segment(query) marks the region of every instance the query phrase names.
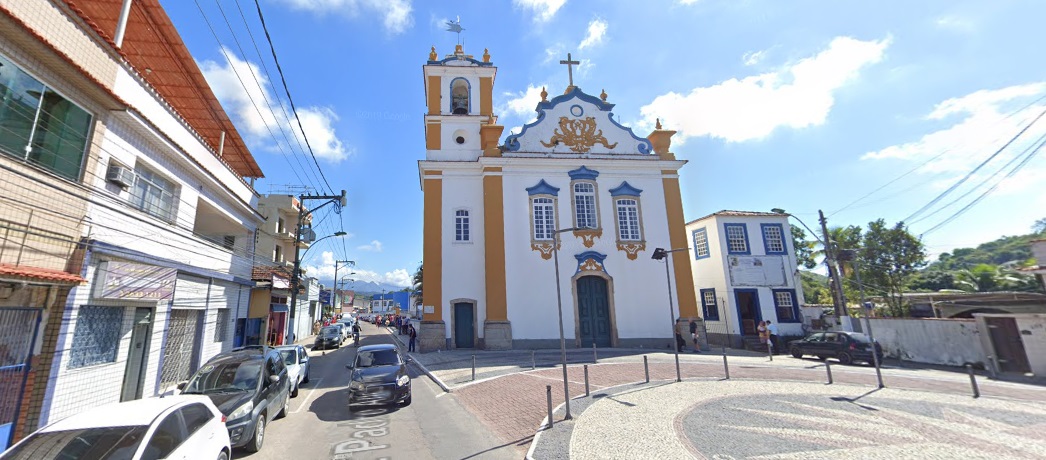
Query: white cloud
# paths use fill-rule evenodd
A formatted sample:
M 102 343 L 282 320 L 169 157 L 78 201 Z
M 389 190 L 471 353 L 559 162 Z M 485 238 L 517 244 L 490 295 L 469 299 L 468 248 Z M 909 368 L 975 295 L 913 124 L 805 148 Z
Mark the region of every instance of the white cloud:
M 338 278 L 346 279 L 346 288 L 351 288 L 348 279 L 364 282 L 386 283 L 398 286 L 412 286 L 412 274 L 406 269 L 400 268 L 383 274 L 375 271 L 362 268 L 348 266 L 341 264 L 337 273 Z M 335 260 L 332 252 L 326 251 L 321 254 L 321 262 L 317 265 L 307 264 L 303 266 L 307 275 L 327 282 L 334 279 L 335 274 L 334 265 Z
M 589 23 L 586 36 L 579 45 L 578 50 L 599 45 L 603 43 L 608 27 L 608 23 L 601 19 L 594 19 Z
M 925 119 L 938 121 L 953 117 L 959 118 L 950 126 L 925 134 L 918 140 L 886 147 L 863 155 L 861 160 L 898 160 L 923 164 L 917 171 L 922 174 L 938 174 L 944 177 L 931 183 L 941 189 L 950 186 L 962 175 L 966 175 L 1003 145 L 1046 108 L 1046 104 L 1041 101 L 1025 106 L 1031 98 L 1046 94 L 1046 81 L 990 90 L 980 90 L 961 97 L 948 99 L 936 105 Z M 965 191 L 986 180 L 989 185 L 1002 178 L 1018 160 L 1013 160 L 1037 138 L 1046 133 L 1046 120 L 1041 120 L 967 182 Z M 1030 168 L 1024 169 L 1002 182 L 994 193 L 1003 194 L 1029 190 L 1046 175 L 1046 171 L 1032 163 Z M 1015 161 L 1009 168 L 1004 165 L 1011 160 Z M 972 193 L 971 199 L 980 193 Z
M 592 71 L 596 65 L 591 59 L 582 59 L 578 60 L 579 63 L 575 69 L 575 73 L 577 77 L 582 78 L 586 77 Z M 579 82 L 575 81 L 575 85 Z
M 680 4 L 685 5 L 691 5 L 698 2 L 700 0 L 678 0 Z
M 541 91 L 546 85 L 543 84 L 539 85 L 528 85 L 526 90 L 515 93 L 505 93 L 505 96 L 510 97 L 503 108 L 499 111 L 505 114 L 515 116 L 527 120 L 528 123 L 536 119 L 537 113 L 535 109 L 537 105 L 541 100 Z
M 535 21 L 542 22 L 546 22 L 552 19 L 556 13 L 566 2 L 566 0 L 512 0 L 517 7 L 533 10 L 536 14 Z
M 761 50 L 759 51 L 751 52 L 747 52 L 743 55 L 742 60 L 746 66 L 750 66 L 755 65 L 762 61 L 768 54 L 769 50 Z
M 298 148 L 298 144 L 305 145 L 296 121 L 289 118 L 289 105 L 286 112 L 281 108 L 279 100 L 268 91 L 268 80 L 255 63 L 240 60 L 230 49 L 222 47 L 226 62 L 204 61 L 199 63 L 201 70 L 216 96 L 235 119 L 239 121 L 237 127 L 244 136 L 257 143 L 263 144 L 273 151 L 278 149 L 274 142 L 281 144 L 288 153 Z M 333 123 L 339 119 L 335 111 L 329 108 L 312 106 L 300 108 L 298 113 L 307 136 L 317 157 L 335 162 L 345 159 L 348 154 L 343 142 L 337 136 Z M 289 147 L 280 129 L 290 132 L 297 139 Z
M 649 104 L 642 107 L 643 125 L 652 127 L 655 118 L 667 119 L 671 128 L 679 131 L 675 139 L 680 143 L 689 137 L 706 135 L 721 138 L 729 142 L 740 142 L 765 138 L 779 127 L 801 128 L 823 124 L 834 103 L 834 93 L 858 76 L 863 68 L 882 60 L 891 39 L 863 41 L 848 37 L 836 37 L 827 48 L 816 55 L 788 65 L 776 71 L 748 77 L 731 79 L 710 87 L 696 87 L 687 95 L 671 92 L 657 97 Z
M 380 241 L 376 240 L 372 240 L 369 244 L 361 245 L 356 248 L 358 250 L 374 252 L 381 252 L 383 249 L 383 245 Z
M 395 34 L 402 33 L 413 25 L 413 19 L 411 15 L 412 7 L 411 0 L 279 0 L 295 9 L 310 11 L 319 14 L 334 12 L 342 12 L 351 16 L 358 16 L 363 11 L 380 15 L 383 19 L 383 24 L 386 30 Z
M 968 33 L 975 31 L 976 27 L 972 20 L 952 15 L 938 17 L 934 22 L 938 28 L 957 32 Z

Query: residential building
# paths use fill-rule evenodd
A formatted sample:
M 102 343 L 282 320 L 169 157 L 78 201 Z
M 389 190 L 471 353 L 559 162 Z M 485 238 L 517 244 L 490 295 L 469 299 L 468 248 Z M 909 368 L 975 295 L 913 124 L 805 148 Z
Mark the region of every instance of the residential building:
M 310 230 L 311 215 L 303 211 L 303 205 L 297 197 L 284 194 L 268 194 L 258 199 L 258 211 L 265 219 L 257 234 L 257 256 L 253 279 L 259 283 L 254 290 L 248 323 L 248 330 L 257 334 L 251 337 L 266 337 L 269 345 L 282 345 L 289 342 L 290 334 L 296 330 L 291 320 L 297 318 L 303 302 L 308 302 L 305 295 L 299 295 L 299 305 L 293 312 L 290 305 L 292 277 L 295 257 L 298 250 L 307 250 L 312 238 L 305 238 Z M 300 238 L 298 234 L 299 216 L 306 216 L 301 219 L 302 230 Z M 303 309 L 308 310 L 308 303 Z M 318 300 L 318 293 L 314 300 Z
M 686 223 L 686 231 L 690 238 L 690 263 L 693 267 L 693 284 L 707 330 L 708 340 L 718 342 L 725 338 L 734 346 L 741 346 L 743 337 L 758 338 L 757 324 L 765 319 L 777 324 L 780 336 L 803 336 L 802 318 L 800 307 L 804 301 L 796 257 L 787 215 L 774 213 L 724 210 Z
M 13 432 L 16 439 L 49 422 L 100 404 L 161 394 L 188 377 L 202 361 L 233 346 L 235 320 L 247 314 L 255 230 L 262 220 L 255 208 L 258 197 L 248 181 L 263 175 L 220 105 L 158 2 L 133 2 L 124 39 L 116 38 L 120 2 L 93 0 L 0 3 L 0 124 L 8 133 L 0 137 L 4 231 L 23 242 L 3 247 L 3 279 L 24 281 L 31 296 L 11 288 L 14 310 L 35 311 L 39 321 L 32 360 L 34 370 L 21 397 Z
M 672 316 L 695 317 L 697 313 L 690 262 L 681 254 L 671 257 L 667 280 L 663 261 L 650 258 L 655 248 L 686 248 L 678 171 L 686 163 L 669 152 L 672 132 L 658 128 L 645 139 L 615 121 L 606 91 L 595 97 L 570 83 L 562 95 L 550 98 L 545 90 L 536 108 L 536 119 L 498 145 L 503 128 L 492 111 L 496 68 L 485 50 L 480 59 L 467 54 L 459 44 L 452 53 L 440 58 L 433 48 L 423 69 L 427 105 L 425 159 L 419 162 L 419 177 L 424 195 L 424 318 L 418 333 L 421 351 L 449 348 L 504 348 L 560 347 L 559 304 L 569 347 L 649 346 L 666 347 L 672 340 L 672 326 L 666 314 L 671 286 Z
M 381 314 L 406 314 L 410 305 L 410 293 L 405 291 L 395 291 L 380 294 L 376 294 L 372 297 L 370 305 L 371 307 L 371 312 Z

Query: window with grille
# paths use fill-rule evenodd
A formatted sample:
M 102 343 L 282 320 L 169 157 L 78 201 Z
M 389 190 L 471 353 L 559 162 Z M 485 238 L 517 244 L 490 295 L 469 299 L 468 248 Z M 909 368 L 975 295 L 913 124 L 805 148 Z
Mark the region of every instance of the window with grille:
M 78 368 L 107 363 L 111 363 L 116 361 L 118 346 L 121 336 L 124 309 L 120 307 L 86 306 L 81 306 L 78 313 L 70 355 L 69 368 Z
M 598 222 L 595 193 L 595 184 L 588 182 L 580 182 L 574 184 L 573 190 L 574 194 L 575 224 L 575 228 L 586 228 L 591 229 L 598 228 Z
M 0 152 L 22 159 L 71 180 L 79 179 L 93 118 L 93 116 L 16 66 L 12 61 L 0 55 Z
M 533 234 L 534 240 L 552 240 L 555 229 L 555 224 L 554 201 L 552 198 L 542 197 L 532 198 Z
M 794 290 L 773 290 L 774 299 L 778 321 L 783 323 L 786 322 L 798 322 L 799 318 L 797 310 L 796 299 Z
M 786 254 L 786 249 L 784 239 L 783 225 L 779 224 L 762 224 L 761 226 L 765 250 L 767 255 L 780 254 Z
M 226 309 L 217 309 L 214 338 L 214 342 L 224 342 L 228 335 L 230 320 L 230 312 Z
M 705 320 L 714 321 L 718 321 L 720 320 L 715 291 L 714 287 L 713 289 L 700 289 L 703 311 Z
M 470 218 L 468 210 L 457 210 L 455 213 L 455 241 L 470 241 Z
M 173 222 L 175 217 L 176 187 L 174 183 L 141 165 L 137 165 L 135 169 L 136 175 L 135 185 L 131 193 L 130 201 L 131 205 L 153 216 L 168 222 Z
M 728 254 L 750 254 L 747 238 L 747 230 L 745 224 L 725 224 L 724 226 L 727 236 Z
M 707 232 L 705 228 L 699 228 L 692 233 L 695 251 L 695 259 L 701 259 L 706 258 L 710 256 L 708 243 Z
M 640 228 L 638 199 L 626 198 L 624 199 L 618 199 L 616 204 L 617 208 L 617 217 L 619 240 L 624 241 L 641 241 L 642 239 Z

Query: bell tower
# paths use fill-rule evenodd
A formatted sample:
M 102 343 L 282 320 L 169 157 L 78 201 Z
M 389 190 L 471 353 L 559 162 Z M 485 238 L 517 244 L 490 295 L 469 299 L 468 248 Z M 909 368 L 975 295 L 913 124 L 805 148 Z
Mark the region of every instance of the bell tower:
M 503 127 L 496 125 L 497 119 L 493 112 L 493 85 L 497 68 L 491 62 L 489 53 L 485 48 L 482 58 L 478 60 L 463 51 L 463 45 L 457 44 L 453 53 L 439 59 L 434 46 L 430 51 L 427 62 L 423 67 L 427 110 L 425 121 L 427 160 L 438 161 L 475 161 L 489 149 L 496 149 Z

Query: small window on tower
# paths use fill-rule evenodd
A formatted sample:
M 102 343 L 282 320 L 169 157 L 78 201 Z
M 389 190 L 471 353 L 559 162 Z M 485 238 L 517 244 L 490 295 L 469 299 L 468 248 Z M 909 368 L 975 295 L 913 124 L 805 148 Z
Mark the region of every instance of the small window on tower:
M 451 85 L 451 113 L 457 115 L 465 115 L 469 113 L 470 109 L 470 105 L 469 96 L 470 90 L 468 81 L 462 78 L 456 78 Z

